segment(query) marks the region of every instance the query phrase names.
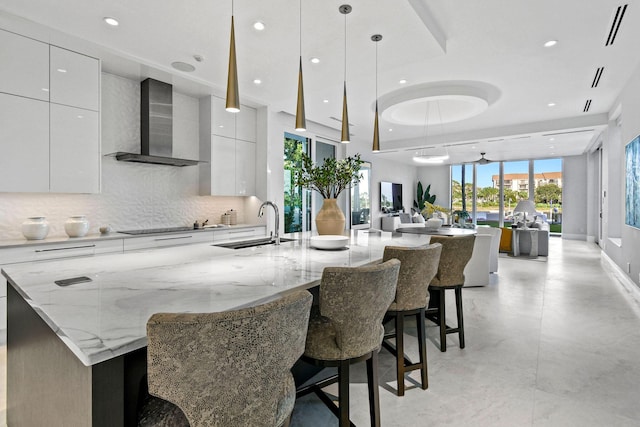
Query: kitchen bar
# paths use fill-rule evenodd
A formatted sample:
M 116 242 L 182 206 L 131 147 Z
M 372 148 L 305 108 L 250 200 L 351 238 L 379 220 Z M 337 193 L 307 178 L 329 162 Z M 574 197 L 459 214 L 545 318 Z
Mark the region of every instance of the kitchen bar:
M 151 314 L 158 312 L 212 312 L 259 304 L 295 289 L 312 287 L 326 266 L 357 266 L 381 257 L 385 244 L 417 245 L 427 243 L 429 236 L 392 237 L 391 233 L 369 233 L 361 231 L 353 234 L 347 250 L 321 251 L 310 247 L 306 236 L 289 235 L 299 240 L 282 244 L 235 250 L 200 244 L 136 252 L 10 266 L 1 270 L 9 283 L 8 306 L 8 424 L 17 419 L 33 426 L 56 414 L 60 425 L 92 425 L 97 426 L 134 425 L 140 382 L 145 372 L 146 323 Z M 65 286 L 55 285 L 56 280 L 87 276 L 91 281 Z

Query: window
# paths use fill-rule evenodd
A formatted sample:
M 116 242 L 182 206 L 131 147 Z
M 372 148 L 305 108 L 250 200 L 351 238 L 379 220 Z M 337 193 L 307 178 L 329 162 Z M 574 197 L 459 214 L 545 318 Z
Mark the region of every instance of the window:
M 284 233 L 304 231 L 310 231 L 310 221 L 308 217 L 311 211 L 309 191 L 296 186 L 295 187 L 293 169 L 300 165 L 302 153 L 309 154 L 310 150 L 310 139 L 289 133 L 285 133 L 284 154 Z

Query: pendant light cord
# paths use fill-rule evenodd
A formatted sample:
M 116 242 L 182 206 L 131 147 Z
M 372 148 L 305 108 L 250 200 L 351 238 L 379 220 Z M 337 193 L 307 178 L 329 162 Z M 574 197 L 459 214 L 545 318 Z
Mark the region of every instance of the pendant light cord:
M 344 81 L 346 84 L 347 66 L 347 14 L 345 14 L 344 17 L 344 35 L 345 33 L 344 42 Z
M 301 59 L 302 38 L 302 21 L 301 23 L 302 17 L 302 0 L 299 0 L 299 55 Z

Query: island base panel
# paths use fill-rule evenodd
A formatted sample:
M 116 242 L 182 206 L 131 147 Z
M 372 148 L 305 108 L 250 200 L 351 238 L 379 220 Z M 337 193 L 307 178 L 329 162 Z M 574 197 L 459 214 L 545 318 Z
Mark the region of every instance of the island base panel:
M 135 425 L 136 411 L 140 382 L 146 370 L 146 353 L 143 349 L 88 367 L 81 363 L 78 359 L 24 299 L 8 283 L 7 370 L 7 425 L 14 426 L 106 426 L 122 426 Z

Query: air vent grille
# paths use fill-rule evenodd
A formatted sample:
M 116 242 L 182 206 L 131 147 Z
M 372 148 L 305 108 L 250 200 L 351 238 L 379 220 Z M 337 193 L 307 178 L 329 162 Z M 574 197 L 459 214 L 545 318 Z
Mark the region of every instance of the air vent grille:
M 591 99 L 588 99 L 585 104 L 583 111 L 584 112 L 588 112 L 590 108 L 592 101 Z
M 610 29 L 608 35 L 608 37 L 606 41 L 605 46 L 611 46 L 614 42 L 620 28 L 621 22 L 623 18 L 627 8 L 628 4 L 622 6 L 618 6 Z
M 330 116 L 329 118 L 340 123 L 342 123 L 342 120 L 333 116 Z M 349 122 L 349 126 L 357 126 L 353 124 L 354 123 Z
M 604 67 L 599 67 L 596 72 L 591 86 L 592 88 L 596 88 L 598 85 L 602 76 L 603 70 L 604 72 Z

